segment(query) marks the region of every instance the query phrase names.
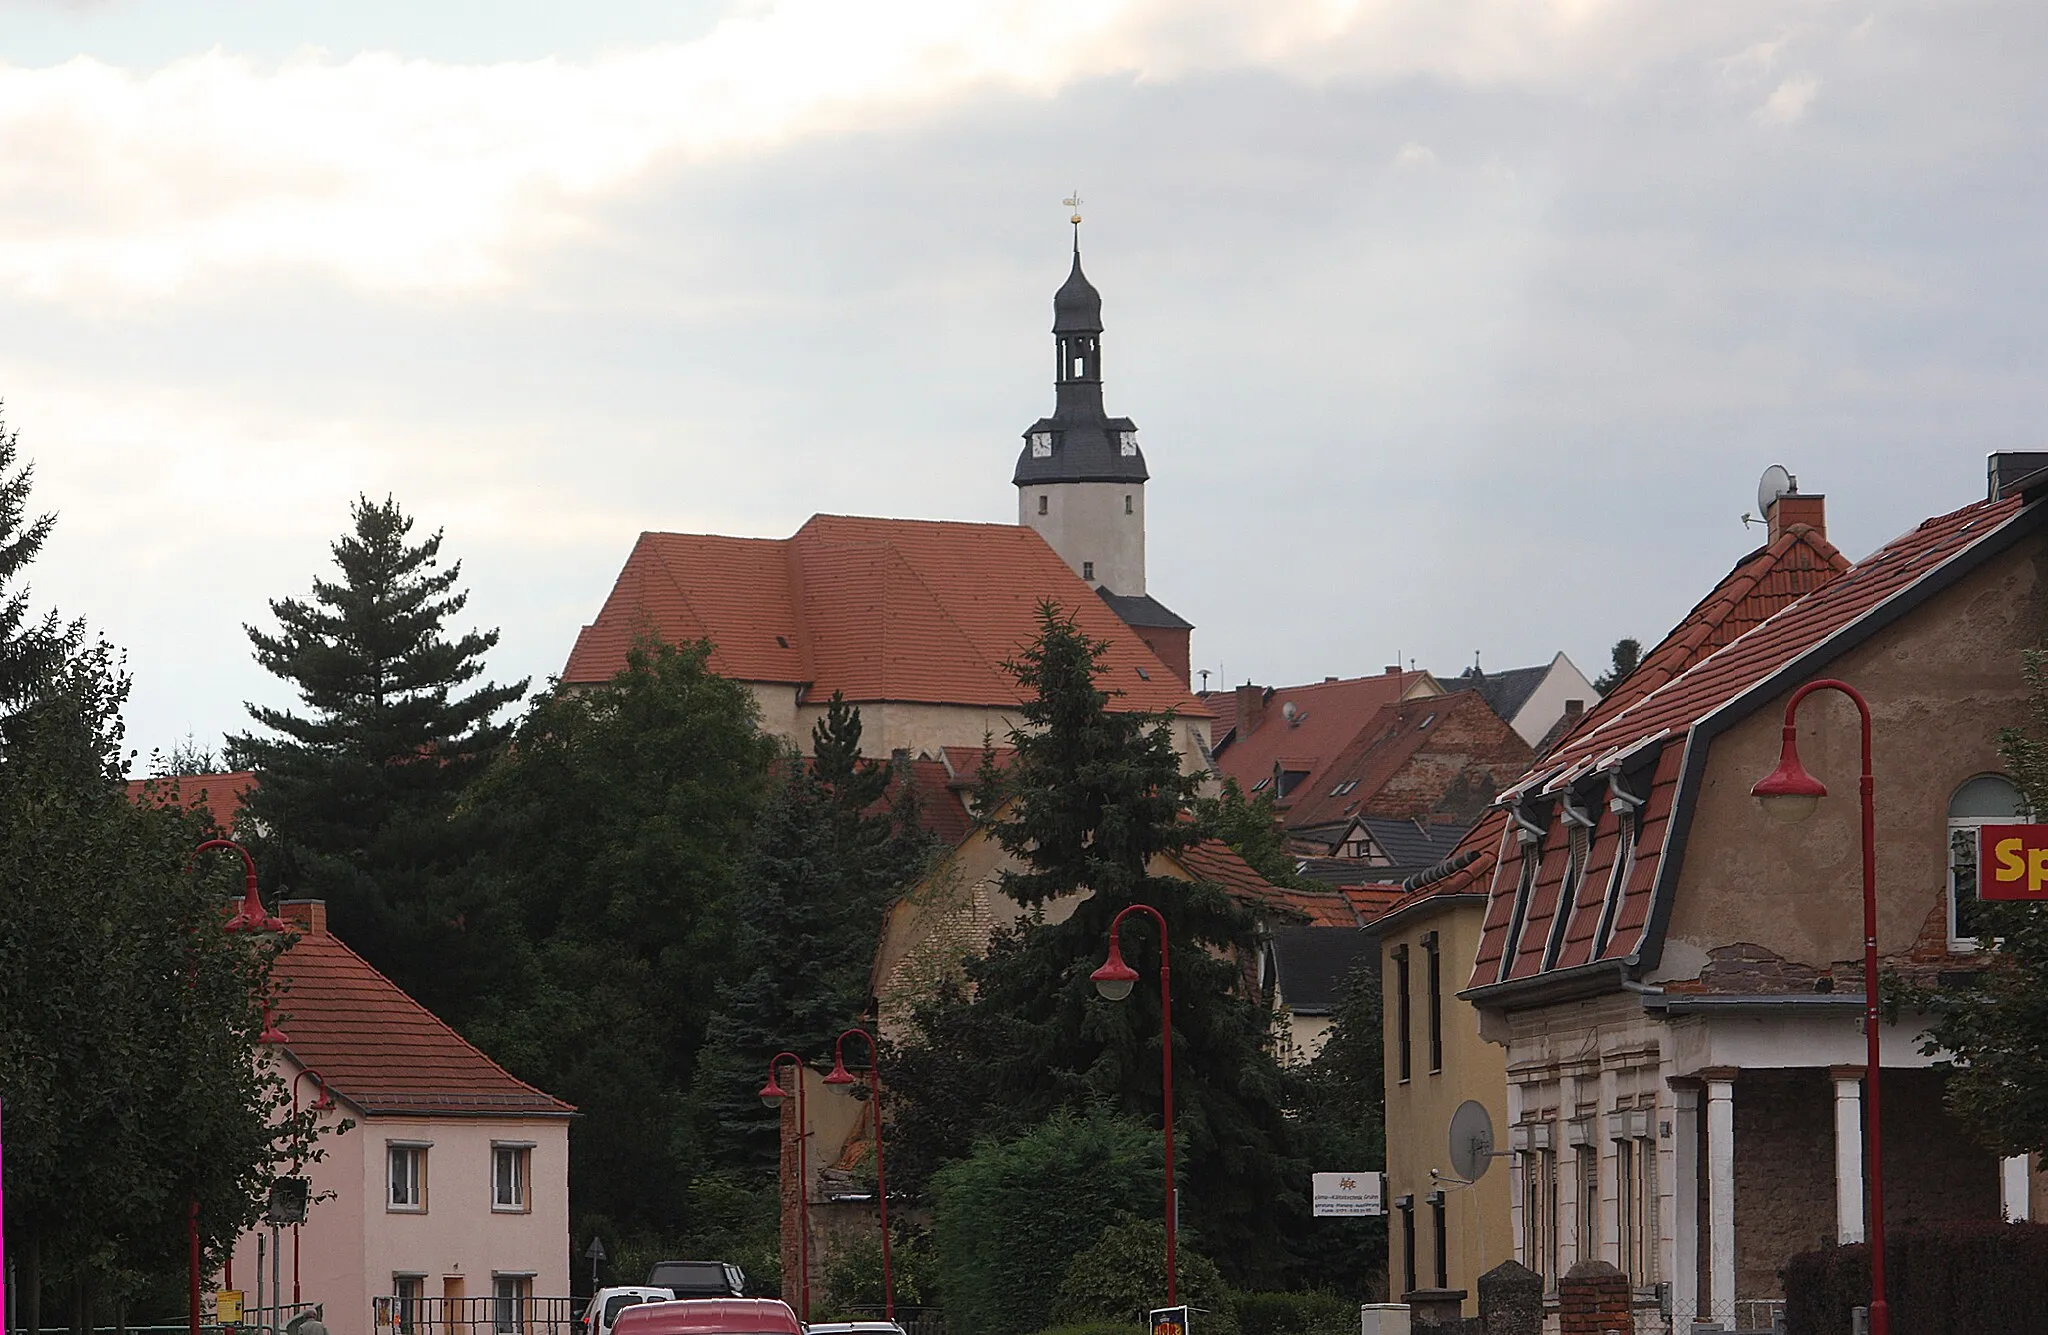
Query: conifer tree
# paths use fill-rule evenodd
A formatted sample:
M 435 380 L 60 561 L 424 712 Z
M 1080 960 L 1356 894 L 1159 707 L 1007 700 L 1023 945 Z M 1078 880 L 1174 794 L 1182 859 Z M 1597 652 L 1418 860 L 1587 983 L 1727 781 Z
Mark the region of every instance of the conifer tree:
M 38 621 L 29 615 L 29 591 L 17 583 L 48 537 L 56 517 L 48 513 L 29 519 L 28 504 L 33 478 L 32 464 L 17 463 L 18 436 L 0 423 L 0 716 L 11 714 L 23 706 L 35 689 L 59 669 L 67 654 L 83 645 L 83 623 L 62 624 L 54 609 Z
M 1016 755 L 1005 767 L 985 762 L 978 804 L 1019 869 L 1004 872 L 1002 891 L 1027 911 L 1016 928 L 966 969 L 974 991 L 925 1008 L 923 1039 L 905 1054 L 894 1084 L 899 1118 L 913 1127 L 952 1129 L 955 1153 L 979 1136 L 1014 1134 L 1057 1111 L 1103 1107 L 1158 1123 L 1162 1103 L 1157 935 L 1149 918 L 1126 923 L 1122 954 L 1145 981 L 1121 1004 L 1098 999 L 1088 976 L 1104 957 L 1109 923 L 1120 908 L 1143 902 L 1161 911 L 1171 931 L 1176 1113 L 1186 1223 L 1237 1278 L 1284 1270 L 1287 1250 L 1278 1225 L 1284 1204 L 1303 1190 L 1285 1119 L 1286 1080 L 1267 1047 L 1267 1015 L 1247 986 L 1241 962 L 1254 950 L 1254 920 L 1217 886 L 1153 875 L 1153 856 L 1182 850 L 1201 836 L 1189 818 L 1199 780 L 1182 770 L 1167 717 L 1114 710 L 1098 682 L 1105 645 L 1088 639 L 1071 616 L 1050 604 L 1040 609 L 1040 637 L 1007 667 L 1026 690 L 1022 724 L 1006 737 Z M 964 1046 L 974 1055 L 963 1064 L 931 1049 Z M 1042 911 L 1056 901 L 1073 906 L 1060 922 Z
M 360 496 L 351 508 L 352 531 L 331 545 L 340 580 L 315 579 L 310 599 L 272 599 L 277 632 L 245 627 L 259 664 L 297 689 L 304 713 L 249 704 L 249 714 L 265 731 L 228 737 L 229 763 L 258 772 L 258 786 L 244 809 L 259 831 L 254 840 L 268 875 L 292 895 L 325 899 L 335 932 L 408 991 L 445 1016 L 459 1016 L 489 951 L 468 929 L 479 910 L 450 874 L 469 855 L 458 799 L 507 741 L 511 727 L 495 719 L 527 686 L 480 683 L 483 657 L 499 640 L 495 630 L 450 637 L 445 624 L 463 610 L 467 595 L 457 589 L 461 564 L 438 568 L 442 533 L 410 542 L 414 522 L 390 497 L 380 504 Z
M 922 871 L 930 856 L 932 839 L 919 827 L 915 789 L 891 762 L 863 757 L 861 714 L 836 691 L 813 731 L 809 762 L 792 750 L 783 756 L 780 785 L 769 801 L 755 835 L 752 859 L 738 903 L 737 968 L 712 1021 L 697 1091 L 715 1124 L 712 1146 L 721 1162 L 742 1162 L 751 1172 L 770 1173 L 776 1162 L 777 1115 L 764 1111 L 755 1095 L 770 1056 L 785 1049 L 815 1060 L 827 1057 L 837 1034 L 869 1017 L 871 968 L 885 913 L 893 896 Z

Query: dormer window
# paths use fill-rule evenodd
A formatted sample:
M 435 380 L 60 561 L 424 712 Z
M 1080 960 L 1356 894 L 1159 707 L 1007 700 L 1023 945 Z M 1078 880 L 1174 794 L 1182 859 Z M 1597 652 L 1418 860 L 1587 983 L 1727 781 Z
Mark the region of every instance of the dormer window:
M 1049 458 L 1053 451 L 1053 438 L 1051 432 L 1030 432 L 1029 442 L 1032 458 Z

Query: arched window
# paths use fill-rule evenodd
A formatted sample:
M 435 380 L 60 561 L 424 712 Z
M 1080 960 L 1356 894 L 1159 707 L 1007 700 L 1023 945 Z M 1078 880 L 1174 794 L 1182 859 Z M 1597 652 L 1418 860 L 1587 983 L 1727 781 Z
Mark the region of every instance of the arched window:
M 1972 950 L 1978 947 L 1977 917 L 1978 831 L 1982 825 L 2028 820 L 2025 800 L 2012 782 L 2000 775 L 1980 775 L 1965 782 L 1953 794 L 1948 809 L 1949 925 L 1948 932 L 1951 950 Z

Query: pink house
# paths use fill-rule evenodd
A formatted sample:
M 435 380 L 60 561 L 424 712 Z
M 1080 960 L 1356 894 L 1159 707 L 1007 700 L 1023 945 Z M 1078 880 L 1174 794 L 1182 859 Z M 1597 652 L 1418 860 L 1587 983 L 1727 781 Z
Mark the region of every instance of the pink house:
M 337 1335 L 543 1335 L 569 1316 L 568 1128 L 571 1106 L 515 1078 L 398 988 L 327 930 L 323 902 L 296 900 L 280 907 L 300 936 L 277 964 L 287 993 L 278 1010 L 288 1042 L 270 1050 L 302 1107 L 319 1099 L 323 1085 L 335 1107 L 320 1114 L 323 1126 L 352 1121 L 347 1132 L 322 1136 L 325 1157 L 308 1168 L 312 1201 L 305 1224 L 283 1229 L 276 1259 L 283 1299 L 324 1304 L 324 1322 Z M 257 1288 L 258 1232 L 240 1238 L 232 1262 L 233 1284 L 253 1307 Z M 264 1258 L 261 1283 L 269 1289 L 273 1260 Z

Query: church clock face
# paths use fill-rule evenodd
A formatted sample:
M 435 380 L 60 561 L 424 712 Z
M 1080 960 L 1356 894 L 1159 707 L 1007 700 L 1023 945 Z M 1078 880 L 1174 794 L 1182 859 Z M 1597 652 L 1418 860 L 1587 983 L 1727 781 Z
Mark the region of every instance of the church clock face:
M 1048 458 L 1052 455 L 1053 440 L 1051 432 L 1032 432 L 1029 438 L 1031 454 L 1033 458 Z
M 1138 450 L 1136 437 L 1137 433 L 1133 430 L 1126 430 L 1118 433 L 1121 456 L 1126 457 L 1137 456 Z

